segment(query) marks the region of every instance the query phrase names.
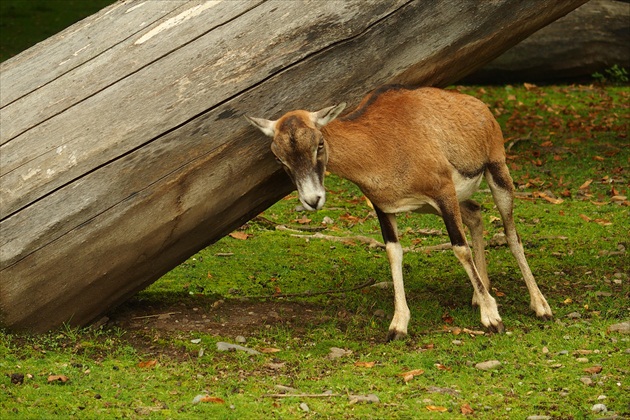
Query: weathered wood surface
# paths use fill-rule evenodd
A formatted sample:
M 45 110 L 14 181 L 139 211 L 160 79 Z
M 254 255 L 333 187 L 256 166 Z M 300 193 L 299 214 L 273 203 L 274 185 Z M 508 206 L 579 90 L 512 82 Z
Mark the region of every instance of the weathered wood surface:
M 616 0 L 590 0 L 590 1 L 532 35 L 491 62 L 478 71 L 466 77 L 464 82 L 477 83 L 550 82 L 561 80 L 581 80 L 588 79 L 596 72 L 603 72 L 614 65 L 630 69 L 630 3 Z
M 449 1 L 291 1 L 235 0 L 227 1 L 123 1 L 112 6 L 0 65 L 0 321 L 5 327 L 41 331 L 66 323 L 85 325 L 138 291 L 203 247 L 215 241 L 293 190 L 291 185 L 270 154 L 267 142 L 241 118 L 244 113 L 272 117 L 297 106 L 313 109 L 344 100 L 355 104 L 368 89 L 386 82 L 445 85 L 478 68 L 531 33 L 580 5 L 585 1 L 499 0 L 491 2 Z

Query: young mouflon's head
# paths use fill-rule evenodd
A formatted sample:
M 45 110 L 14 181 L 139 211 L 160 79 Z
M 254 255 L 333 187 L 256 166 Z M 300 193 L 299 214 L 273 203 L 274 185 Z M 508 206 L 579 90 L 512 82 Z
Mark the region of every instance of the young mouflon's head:
M 257 118 L 245 117 L 251 124 L 258 128 L 266 135 L 273 138 L 271 145 L 271 149 L 276 158 L 289 175 L 297 188 L 302 205 L 309 210 L 317 210 L 322 208 L 325 202 L 324 176 L 328 157 L 328 151 L 326 143 L 320 129 L 337 117 L 347 104 L 343 103 L 335 106 L 328 107 L 316 112 L 311 112 L 300 110 L 288 112 L 276 121 Z

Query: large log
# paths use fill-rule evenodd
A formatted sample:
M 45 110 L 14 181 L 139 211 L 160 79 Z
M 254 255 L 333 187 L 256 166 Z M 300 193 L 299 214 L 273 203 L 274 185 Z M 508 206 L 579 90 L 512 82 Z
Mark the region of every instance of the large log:
M 549 26 L 538 31 L 485 66 L 464 79 L 464 83 L 549 82 L 587 80 L 596 72 L 603 73 L 614 65 L 630 70 L 630 3 L 616 0 L 591 0 Z
M 386 81 L 443 86 L 457 80 L 540 28 L 582 4 L 585 0 L 496 0 L 491 2 L 449 1 L 276 1 L 246 0 L 194 2 L 177 0 L 156 2 L 128 1 L 117 3 L 0 65 L 0 317 L 5 328 L 44 331 L 62 324 L 84 325 L 117 305 L 208 244 L 214 242 L 291 191 L 293 187 L 270 155 L 267 142 L 241 118 L 244 113 L 271 117 L 295 107 L 317 108 L 344 100 L 354 104 L 369 89 Z

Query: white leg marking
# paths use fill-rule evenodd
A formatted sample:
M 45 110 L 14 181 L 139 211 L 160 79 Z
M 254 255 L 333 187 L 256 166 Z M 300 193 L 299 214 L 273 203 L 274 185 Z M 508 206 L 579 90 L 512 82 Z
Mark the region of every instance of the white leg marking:
M 453 246 L 453 250 L 456 256 L 462 264 L 470 279 L 477 297 L 477 302 L 480 308 L 481 317 L 481 321 L 483 325 L 492 330 L 500 332 L 504 332 L 504 327 L 499 313 L 495 299 L 490 295 L 473 263 L 472 254 L 468 246 Z
M 386 245 L 386 251 L 389 259 L 391 270 L 395 295 L 394 298 L 394 315 L 389 328 L 390 334 L 389 339 L 398 339 L 407 334 L 407 329 L 410 318 L 410 311 L 407 304 L 405 294 L 402 269 L 403 251 L 400 242 L 388 242 Z
M 495 202 L 503 220 L 504 228 L 509 247 L 518 264 L 530 294 L 530 306 L 534 311 L 538 317 L 547 318 L 552 318 L 553 316 L 551 309 L 536 282 L 529 266 L 526 260 L 523 248 L 517 233 L 512 211 L 513 207 L 513 199 L 510 192 L 500 188 L 493 181 L 491 176 L 488 176 L 488 183 L 491 189 Z

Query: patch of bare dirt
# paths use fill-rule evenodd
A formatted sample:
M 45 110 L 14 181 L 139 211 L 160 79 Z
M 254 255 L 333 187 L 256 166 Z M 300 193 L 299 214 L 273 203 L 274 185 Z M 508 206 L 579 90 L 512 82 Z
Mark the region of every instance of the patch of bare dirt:
M 289 326 L 299 334 L 307 326 L 321 323 L 330 319 L 321 306 L 285 300 L 271 300 L 267 301 L 251 300 L 216 300 L 202 296 L 171 303 L 131 301 L 110 314 L 108 325 L 115 325 L 129 332 L 150 330 L 164 333 L 187 332 L 197 331 L 227 337 L 245 336 L 273 326 Z

